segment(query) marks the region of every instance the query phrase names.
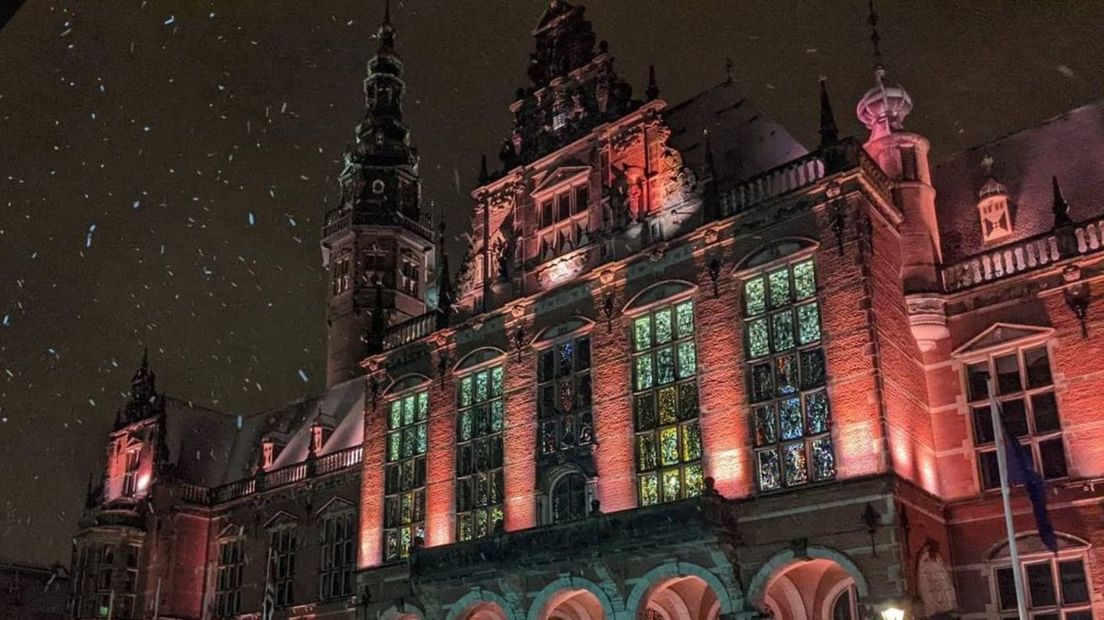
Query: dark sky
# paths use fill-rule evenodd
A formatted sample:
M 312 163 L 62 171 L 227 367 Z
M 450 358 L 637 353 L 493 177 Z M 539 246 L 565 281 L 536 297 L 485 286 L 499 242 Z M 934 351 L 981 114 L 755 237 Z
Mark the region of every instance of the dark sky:
M 174 396 L 237 414 L 277 405 L 323 388 L 323 276 L 317 244 L 323 200 L 334 200 L 341 153 L 362 113 L 361 82 L 381 10 L 378 0 L 240 0 L 212 2 L 28 0 L 0 34 L 0 436 L 0 558 L 68 562 L 69 534 L 74 530 L 89 473 L 102 466 L 105 439 L 143 348 L 148 344 L 160 387 Z M 1104 2 L 881 2 L 883 49 L 892 78 L 908 87 L 916 104 L 907 126 L 931 137 L 937 157 L 1016 130 L 1102 96 Z M 724 79 L 726 57 L 735 62 L 733 77 L 750 100 L 808 144 L 815 142 L 817 77 L 826 74 L 844 133 L 858 133 L 853 104 L 872 83 L 865 0 L 591 0 L 588 11 L 600 39 L 608 39 L 620 73 L 642 90 L 648 63 L 655 63 L 664 97 L 674 104 Z M 426 196 L 444 207 L 453 234 L 463 229 L 480 152 L 494 153 L 509 124 L 508 103 L 525 78 L 531 30 L 546 4 L 540 0 L 404 0 L 393 9 L 408 81 L 407 116 L 421 154 Z

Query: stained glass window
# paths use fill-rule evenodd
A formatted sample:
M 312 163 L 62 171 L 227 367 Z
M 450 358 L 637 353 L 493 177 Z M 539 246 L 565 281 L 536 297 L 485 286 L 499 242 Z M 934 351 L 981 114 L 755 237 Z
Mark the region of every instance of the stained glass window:
M 480 370 L 458 380 L 458 393 L 456 469 L 456 507 L 458 540 L 464 541 L 489 535 L 494 532 L 497 523 L 503 520 L 503 445 L 502 434 L 504 427 L 504 374 L 501 365 Z
M 701 432 L 698 422 L 697 363 L 694 336 L 695 323 L 693 301 L 686 301 L 655 310 L 633 320 L 632 331 L 634 355 L 633 365 L 634 407 L 639 503 L 644 506 L 699 495 L 703 485 Z
M 590 407 L 592 394 L 590 367 L 590 335 L 581 335 L 554 344 L 538 353 L 538 414 L 540 422 L 538 443 L 539 455 L 545 457 L 580 446 L 586 446 L 593 442 L 593 427 Z
M 745 336 L 745 354 L 748 361 L 748 389 L 758 485 L 761 490 L 772 490 L 834 478 L 835 463 L 830 432 L 830 403 L 825 388 L 826 374 L 814 260 L 806 259 L 749 278 L 744 282 Z
M 993 390 L 1001 405 L 1002 424 L 1012 434 L 1020 438 L 1020 442 L 1031 453 L 1036 469 L 1046 479 L 1065 478 L 1068 473 L 1062 433 L 1046 345 L 1041 345 L 1010 351 L 1001 351 L 985 359 L 966 364 L 964 380 L 971 416 L 982 489 L 999 488 L 999 472 L 997 468 L 992 416 L 988 403 L 988 385 L 991 376 L 993 381 Z
M 384 561 L 398 561 L 408 556 L 411 542 L 417 537 L 424 537 L 425 490 L 427 445 L 428 393 L 425 388 L 399 395 L 388 403 L 386 455 L 384 490 Z

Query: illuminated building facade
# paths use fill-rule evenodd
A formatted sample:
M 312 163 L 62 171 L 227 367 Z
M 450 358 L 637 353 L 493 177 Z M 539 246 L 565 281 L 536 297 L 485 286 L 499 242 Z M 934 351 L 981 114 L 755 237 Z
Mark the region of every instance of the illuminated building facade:
M 927 139 L 903 125 L 914 102 L 882 70 L 855 110 L 870 134 L 864 141 L 839 137 L 826 89 L 821 85 L 819 144 L 811 151 L 757 111 L 726 81 L 679 105 L 663 102 L 653 73 L 637 99 L 577 5 L 552 0 L 535 29 L 529 88 L 519 90 L 496 172 L 484 162 L 473 197 L 472 240 L 453 281 L 419 205 L 417 160 L 401 117 L 402 69 L 388 18 L 365 84 L 369 110 L 342 175 L 342 202 L 327 218 L 323 247 L 331 274 L 329 391 L 290 407 L 237 420 L 159 397 L 144 363 L 112 440 L 102 497 L 92 497 L 73 572 L 84 617 L 95 617 L 106 593 L 149 618 L 158 590 L 164 618 L 257 618 L 268 582 L 281 618 L 347 617 L 416 620 L 706 620 L 762 617 L 847 620 L 899 607 L 911 617 L 1003 618 L 1015 613 L 985 388 L 991 377 L 1010 429 L 1029 447 L 1046 484 L 1060 552 L 1042 549 L 1026 497 L 1016 490 L 1014 504 L 1033 617 L 1081 620 L 1104 612 L 1098 481 L 1104 468 L 1096 403 L 1104 375 L 1098 298 L 1104 210 L 1094 203 L 1104 180 L 1092 155 L 1104 144 L 1104 107 L 1096 104 L 933 164 Z M 112 568 L 105 589 L 88 580 L 106 564 Z

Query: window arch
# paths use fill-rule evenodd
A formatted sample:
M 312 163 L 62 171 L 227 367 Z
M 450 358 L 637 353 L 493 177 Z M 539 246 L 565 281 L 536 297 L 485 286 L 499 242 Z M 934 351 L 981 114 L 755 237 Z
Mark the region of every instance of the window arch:
M 775 240 L 750 253 L 738 262 L 735 273 L 757 268 L 761 268 L 781 259 L 789 257 L 795 257 L 808 251 L 816 250 L 818 243 L 811 239 L 800 237 L 794 237 Z
M 458 366 L 462 375 L 457 379 L 456 489 L 457 539 L 463 541 L 490 535 L 504 518 L 503 505 L 504 482 L 503 475 L 503 431 L 505 422 L 504 369 L 501 364 L 502 352 L 497 349 L 487 348 L 475 351 L 464 358 Z
M 390 397 L 387 406 L 387 431 L 384 500 L 384 561 L 397 561 L 407 557 L 414 541 L 424 538 L 426 467 L 426 456 L 428 449 L 428 393 L 425 382 L 413 377 L 395 383 L 406 387 Z
M 549 519 L 551 523 L 560 523 L 582 519 L 587 515 L 587 482 L 585 477 L 581 472 L 573 470 L 560 475 L 551 486 L 549 509 Z
M 565 452 L 590 445 L 593 440 L 590 330 L 591 322 L 573 318 L 560 326 L 545 330 L 536 345 L 538 349 L 537 362 L 538 444 L 538 460 L 547 460 Z

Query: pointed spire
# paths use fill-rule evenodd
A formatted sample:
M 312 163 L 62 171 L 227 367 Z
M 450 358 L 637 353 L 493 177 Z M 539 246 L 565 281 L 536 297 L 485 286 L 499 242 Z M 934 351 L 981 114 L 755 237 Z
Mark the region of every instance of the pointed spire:
M 703 130 L 704 142 L 704 170 L 705 176 L 712 180 L 717 179 L 717 173 L 710 135 L 708 129 Z
M 450 317 L 452 313 L 455 294 L 453 290 L 446 248 L 446 225 L 442 217 L 439 226 L 439 246 L 440 258 L 438 269 L 437 290 L 439 315 L 437 328 L 442 329 L 448 326 Z
M 867 21 L 871 28 L 870 40 L 872 44 L 874 57 L 876 62 L 875 67 L 882 67 L 882 54 L 880 48 L 880 42 L 881 38 L 878 32 L 877 27 L 879 20 L 874 4 L 874 0 L 869 0 L 868 7 L 869 11 Z
M 480 186 L 484 185 L 488 182 L 489 178 L 487 159 L 486 154 L 481 154 L 480 168 L 478 175 L 478 183 Z
M 378 35 L 380 40 L 380 50 L 391 50 L 394 46 L 394 38 L 395 32 L 391 22 L 390 4 L 390 0 L 384 0 L 384 16 L 378 31 Z
M 148 370 L 149 365 L 148 364 L 148 346 L 143 348 L 143 354 L 140 367 L 143 371 Z
M 1054 217 L 1054 227 L 1057 228 L 1063 226 L 1069 225 L 1073 223 L 1069 213 L 1070 206 L 1064 197 L 1056 176 L 1052 176 L 1052 180 L 1053 202 L 1052 206 Z
M 655 65 L 649 65 L 649 75 L 647 87 L 645 93 L 646 97 L 646 101 L 651 101 L 657 99 L 659 96 L 660 91 L 656 79 Z
M 820 146 L 822 148 L 836 144 L 839 138 L 838 131 L 826 84 L 828 78 L 822 77 L 819 82 L 820 90 L 820 122 L 819 131 L 821 139 Z

